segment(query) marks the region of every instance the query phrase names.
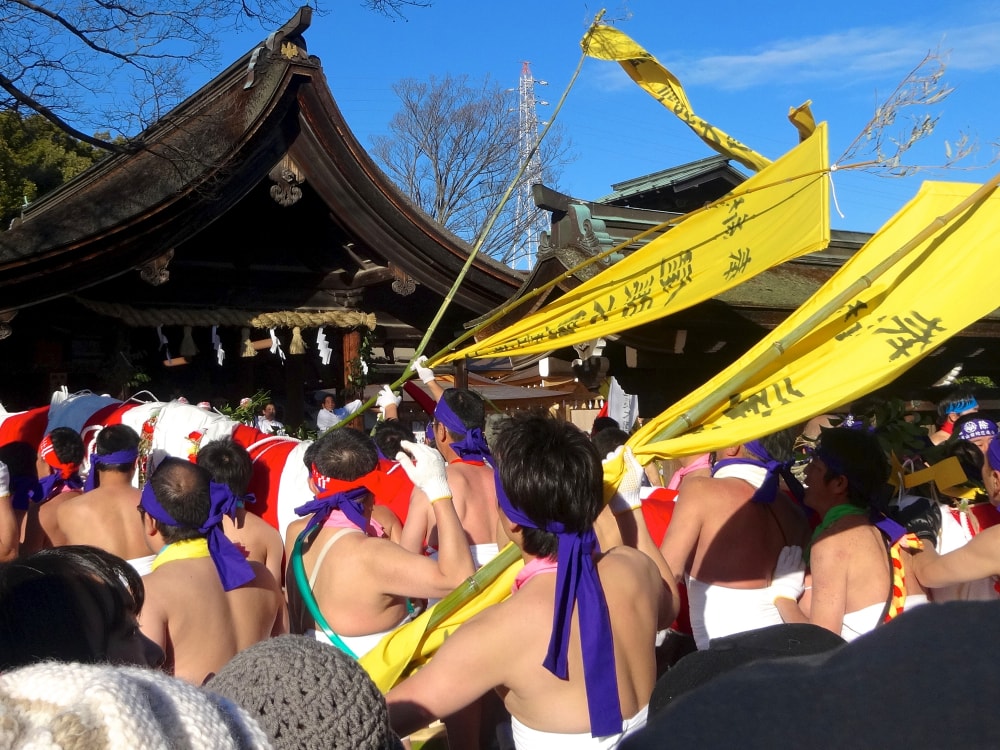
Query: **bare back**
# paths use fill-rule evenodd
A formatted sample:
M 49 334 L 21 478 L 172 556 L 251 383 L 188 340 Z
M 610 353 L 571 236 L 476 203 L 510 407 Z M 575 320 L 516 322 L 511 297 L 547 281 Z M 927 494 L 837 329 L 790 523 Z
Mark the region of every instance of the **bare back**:
M 265 565 L 276 581 L 281 582 L 283 578 L 283 563 L 284 545 L 280 533 L 260 517 L 243 509 L 238 512 L 235 521 L 227 516 L 223 517 L 222 525 L 226 537 L 245 550 L 248 559 Z
M 512 715 L 536 730 L 560 733 L 586 733 L 590 728 L 586 689 L 582 675 L 582 658 L 578 614 L 573 615 L 568 653 L 568 681 L 557 678 L 543 666 L 551 635 L 556 577 L 554 573 L 534 576 L 508 599 L 484 611 L 455 630 L 428 665 L 390 692 L 389 702 L 425 704 L 429 715 L 445 715 L 495 687 Z M 619 693 L 623 719 L 631 718 L 647 705 L 656 679 L 654 647 L 659 601 L 665 590 L 656 567 L 646 555 L 633 549 L 618 546 L 597 560 L 598 572 L 607 601 L 613 635 Z
M 678 576 L 686 572 L 704 583 L 719 584 L 734 588 L 760 588 L 768 585 L 781 548 L 790 545 L 804 546 L 809 536 L 809 528 L 804 515 L 782 491 L 772 503 L 754 503 L 750 500 L 756 488 L 739 478 L 686 477 L 677 500 L 675 510 L 661 547 L 670 569 Z
M 448 484 L 452 491 L 455 509 L 470 544 L 482 544 L 495 543 L 498 518 L 498 510 L 493 469 L 488 466 L 455 462 L 448 465 L 447 470 Z M 428 507 L 430 525 L 427 536 L 430 546 L 438 547 L 437 531 L 433 523 L 433 513 Z
M 129 484 L 102 485 L 93 490 L 66 501 L 59 509 L 58 522 L 68 544 L 84 544 L 94 546 L 112 553 L 126 560 L 132 560 L 147 556 L 152 552 L 147 544 L 142 521 L 137 509 L 141 492 Z
M 66 502 L 81 495 L 78 490 L 68 490 L 57 494 L 49 500 L 41 504 L 31 503 L 23 519 L 23 541 L 21 545 L 21 554 L 28 554 L 43 549 L 69 544 L 65 534 L 59 524 L 59 515 L 60 509 Z
M 214 563 L 209 557 L 168 562 L 144 578 L 146 589 L 146 602 L 141 613 L 140 626 L 145 634 L 164 648 L 167 668 L 171 666 L 176 676 L 198 685 L 228 662 L 236 653 L 276 633 L 283 598 L 280 589 L 267 569 L 260 563 L 251 563 L 256 577 L 253 581 L 230 592 L 224 591 Z
M 395 544 L 386 540 L 369 538 L 359 530 L 347 530 L 332 528 L 323 528 L 316 533 L 311 544 L 303 552 L 303 564 L 308 576 L 314 577 L 313 593 L 320 610 L 336 634 L 347 636 L 360 636 L 392 629 L 407 615 L 406 596 L 386 593 L 386 582 L 375 579 L 355 561 L 364 544 L 372 542 L 378 545 Z M 300 633 L 304 622 L 306 628 L 314 627 L 311 617 L 297 618 L 294 625 Z M 320 568 L 316 571 L 320 556 L 329 543 Z M 331 541 L 338 532 L 340 537 Z M 297 614 L 299 608 L 292 606 Z
M 810 559 L 812 582 L 811 596 L 803 602 L 810 610 L 810 621 L 837 633 L 841 632 L 844 615 L 887 601 L 891 583 L 888 553 L 883 535 L 864 517 L 855 515 L 843 518 L 831 525 L 812 545 Z

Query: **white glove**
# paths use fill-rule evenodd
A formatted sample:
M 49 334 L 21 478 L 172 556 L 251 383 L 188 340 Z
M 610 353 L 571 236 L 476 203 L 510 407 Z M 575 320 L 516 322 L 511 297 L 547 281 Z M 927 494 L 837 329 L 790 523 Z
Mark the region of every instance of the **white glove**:
M 451 499 L 452 495 L 446 476 L 446 466 L 443 458 L 439 452 L 429 446 L 408 441 L 401 441 L 401 450 L 395 457 L 415 486 L 421 490 L 427 496 L 431 503 L 444 499 Z
M 403 397 L 399 396 L 396 396 L 388 385 L 384 385 L 377 395 L 376 406 L 382 409 L 388 406 L 399 406 Z
M 785 598 L 797 601 L 804 591 L 805 566 L 803 560 L 801 546 L 786 546 L 781 550 L 774 572 L 770 589 L 773 600 Z
M 623 452 L 626 471 L 615 493 L 612 497 L 609 504 L 613 513 L 618 514 L 632 511 L 641 507 L 642 503 L 640 491 L 642 478 L 644 473 L 643 468 L 632 452 L 631 448 L 620 446 L 605 459 L 605 463 L 616 458 Z
M 10 494 L 10 473 L 8 467 L 5 463 L 0 462 L 0 496 L 6 496 Z
M 433 370 L 429 367 L 422 366 L 427 360 L 426 355 L 422 355 L 414 361 L 414 368 L 423 384 L 428 384 L 432 382 L 436 379 Z

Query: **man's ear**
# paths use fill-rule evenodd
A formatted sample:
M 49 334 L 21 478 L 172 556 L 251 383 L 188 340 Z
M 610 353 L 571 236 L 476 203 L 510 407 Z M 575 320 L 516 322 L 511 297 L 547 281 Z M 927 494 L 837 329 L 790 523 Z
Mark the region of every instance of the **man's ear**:
M 717 452 L 717 460 L 736 457 L 740 452 L 742 448 L 742 445 L 735 445 L 726 447 Z
M 849 483 L 848 478 L 844 475 L 837 475 L 830 481 L 831 489 L 835 492 L 846 496 L 848 493 Z

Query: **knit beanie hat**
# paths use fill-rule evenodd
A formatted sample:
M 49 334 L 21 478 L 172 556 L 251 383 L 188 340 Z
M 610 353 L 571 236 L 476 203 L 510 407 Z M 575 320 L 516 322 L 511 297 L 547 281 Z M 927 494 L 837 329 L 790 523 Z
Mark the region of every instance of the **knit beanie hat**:
M 246 712 L 231 701 L 155 670 L 135 667 L 59 662 L 43 662 L 0 674 L 0 749 L 43 748 L 54 750 L 92 750 L 132 748 L 146 750 L 169 750 L 176 748 L 223 750 L 265 750 L 271 746 L 264 732 Z
M 358 663 L 338 649 L 302 635 L 283 635 L 262 641 L 240 652 L 206 683 L 206 687 L 237 702 L 253 716 L 267 732 L 277 750 L 303 749 L 397 750 L 402 745 L 390 727 L 384 698 L 372 680 Z

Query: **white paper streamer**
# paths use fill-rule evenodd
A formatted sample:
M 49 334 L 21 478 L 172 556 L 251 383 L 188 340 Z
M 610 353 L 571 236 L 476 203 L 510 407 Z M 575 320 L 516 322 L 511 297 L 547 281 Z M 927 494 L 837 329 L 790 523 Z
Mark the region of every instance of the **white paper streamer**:
M 332 350 L 328 343 L 326 336 L 322 327 L 318 329 L 316 342 L 319 355 L 323 365 L 329 365 L 332 355 Z
M 168 341 L 162 330 L 162 324 L 157 327 L 157 333 L 159 341 L 159 348 L 163 348 L 165 353 L 165 359 L 169 361 L 172 359 L 169 348 Z
M 225 352 L 222 346 L 220 337 L 218 334 L 218 326 L 213 324 L 211 335 L 212 344 L 217 356 L 217 364 L 222 367 L 225 356 Z
M 270 350 L 271 353 L 277 353 L 282 361 L 286 360 L 285 354 L 282 349 L 274 328 L 270 328 L 269 332 L 272 344 Z

